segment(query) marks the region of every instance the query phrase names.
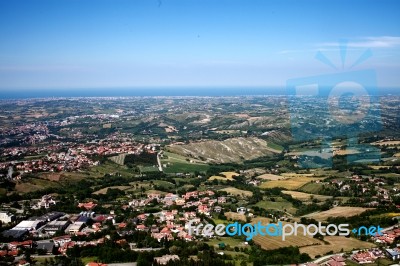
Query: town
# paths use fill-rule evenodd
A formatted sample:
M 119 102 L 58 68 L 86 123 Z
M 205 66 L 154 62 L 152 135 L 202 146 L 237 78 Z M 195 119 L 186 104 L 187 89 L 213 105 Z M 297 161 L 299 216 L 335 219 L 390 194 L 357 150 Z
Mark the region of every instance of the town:
M 329 266 L 366 264 L 371 265 L 392 265 L 400 260 L 400 224 L 400 182 L 398 126 L 392 112 L 393 97 L 382 102 L 382 119 L 387 126 L 381 134 L 367 135 L 361 140 L 381 152 L 381 159 L 349 164 L 347 156 L 360 156 L 360 161 L 365 161 L 366 150 L 357 146 L 349 146 L 345 138 L 337 138 L 330 148 L 333 158 L 331 167 L 318 166 L 326 160 L 306 151 L 317 148 L 319 140 L 291 141 L 287 109 L 282 108 L 283 97 L 267 97 L 223 98 L 180 97 L 134 98 L 88 98 L 17 101 L 18 105 L 27 106 L 35 115 L 16 109 L 13 101 L 2 101 L 2 107 L 14 120 L 3 119 L 1 128 L 2 142 L 0 169 L 1 186 L 0 191 L 1 250 L 0 261 L 10 265 L 139 265 L 242 265 L 288 264 Z M 245 236 L 190 234 L 189 224 L 226 224 L 233 223 L 260 223 L 348 224 L 353 228 L 374 225 L 384 228 L 382 235 L 306 235 L 289 236 L 285 241 L 272 236 L 257 236 L 247 241 Z M 275 116 L 261 117 L 259 112 L 274 112 Z M 314 166 L 304 168 L 300 162 L 306 162 Z M 77 112 L 83 104 L 87 110 Z M 304 98 L 305 104 L 315 100 Z

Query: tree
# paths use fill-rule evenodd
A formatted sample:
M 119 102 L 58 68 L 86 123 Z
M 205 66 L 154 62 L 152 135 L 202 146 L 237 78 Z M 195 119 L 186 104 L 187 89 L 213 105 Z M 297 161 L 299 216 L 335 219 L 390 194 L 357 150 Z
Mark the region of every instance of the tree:
M 137 264 L 137 266 L 151 266 L 152 264 L 152 262 L 148 261 L 144 253 L 140 253 L 136 262 Z
M 35 265 L 36 263 L 36 262 L 31 256 L 32 253 L 30 249 L 26 249 L 28 250 L 25 250 L 24 255 L 23 257 L 25 261 L 26 261 L 32 265 Z

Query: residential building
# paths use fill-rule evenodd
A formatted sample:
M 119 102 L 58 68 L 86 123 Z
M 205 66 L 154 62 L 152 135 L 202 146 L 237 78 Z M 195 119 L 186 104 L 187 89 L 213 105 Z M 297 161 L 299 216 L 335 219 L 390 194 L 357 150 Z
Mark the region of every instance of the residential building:
M 14 215 L 7 212 L 0 212 L 0 221 L 5 224 L 10 223 L 14 221 L 15 221 L 15 217 Z
M 161 257 L 156 257 L 154 258 L 157 263 L 157 264 L 164 265 L 165 265 L 172 260 L 172 261 L 179 260 L 179 256 L 177 255 L 164 255 Z

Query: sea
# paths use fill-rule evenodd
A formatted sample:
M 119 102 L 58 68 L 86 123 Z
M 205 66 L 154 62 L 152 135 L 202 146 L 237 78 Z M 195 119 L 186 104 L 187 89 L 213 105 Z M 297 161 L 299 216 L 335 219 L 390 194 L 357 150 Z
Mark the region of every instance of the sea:
M 212 97 L 235 96 L 282 95 L 288 95 L 286 88 L 278 87 L 144 87 L 142 88 L 137 87 L 133 88 L 83 88 L 63 89 L 59 88 L 49 89 L 0 89 L 0 99 L 15 99 L 38 98 L 57 98 L 88 97 L 134 97 L 157 96 L 208 96 Z M 374 90 L 374 96 L 396 95 L 400 95 L 400 88 L 381 88 L 378 90 Z

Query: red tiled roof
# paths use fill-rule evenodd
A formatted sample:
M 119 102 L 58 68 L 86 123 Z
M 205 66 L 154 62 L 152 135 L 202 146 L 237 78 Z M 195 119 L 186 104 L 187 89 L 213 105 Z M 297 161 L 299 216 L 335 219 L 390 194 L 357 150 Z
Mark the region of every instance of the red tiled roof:
M 94 262 L 88 262 L 90 263 L 86 264 L 86 266 L 107 266 L 107 264 L 100 263 Z
M 117 226 L 120 228 L 124 228 L 128 225 L 125 223 L 121 223 Z
M 333 260 L 329 260 L 331 261 L 328 261 L 328 265 L 331 266 L 343 266 L 343 264 L 339 262 Z
M 338 262 L 343 262 L 346 260 L 341 256 L 335 255 L 337 256 L 333 256 L 332 259 Z

